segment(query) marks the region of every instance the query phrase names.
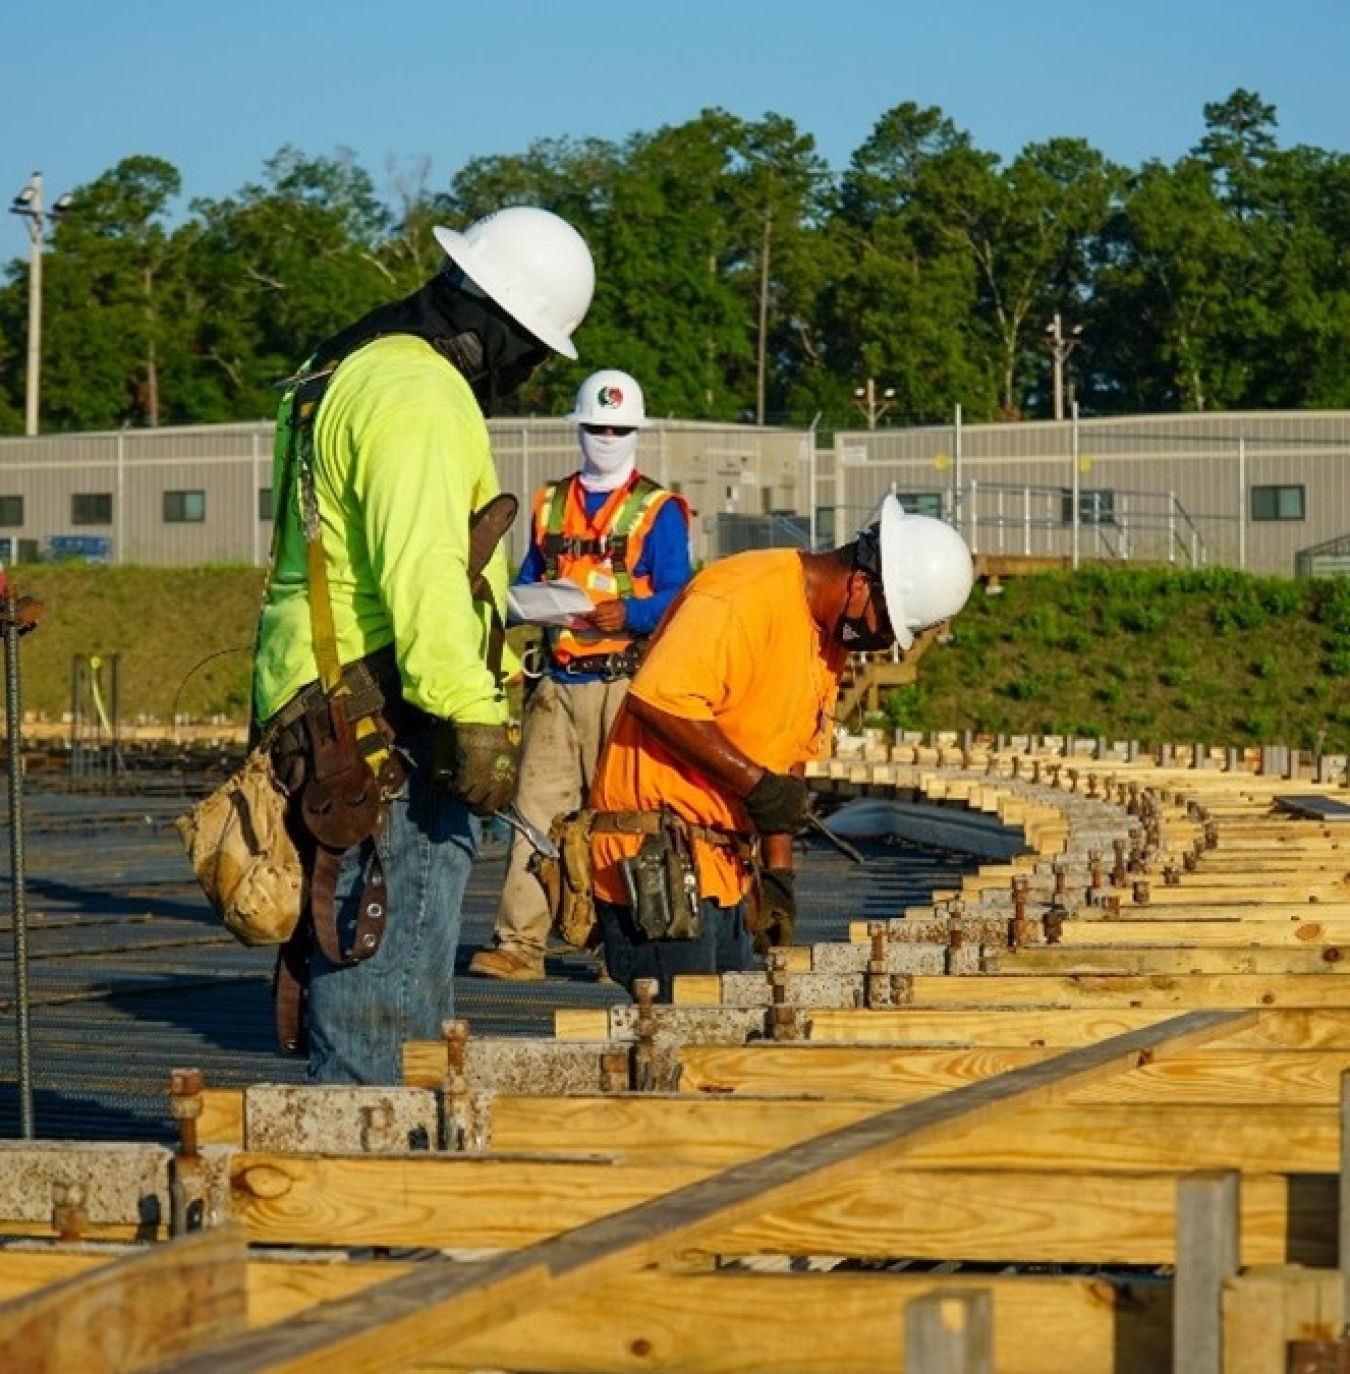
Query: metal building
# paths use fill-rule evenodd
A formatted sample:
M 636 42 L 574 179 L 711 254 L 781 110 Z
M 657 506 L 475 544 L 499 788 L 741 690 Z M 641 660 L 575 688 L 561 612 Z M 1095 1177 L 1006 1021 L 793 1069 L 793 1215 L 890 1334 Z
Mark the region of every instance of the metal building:
M 882 492 L 893 491 L 915 509 L 952 518 L 978 553 L 1164 562 L 1179 566 L 1228 566 L 1266 574 L 1305 575 L 1346 571 L 1331 545 L 1350 533 L 1350 410 L 1152 416 L 963 426 L 887 429 L 836 434 L 832 451 L 819 454 L 817 523 L 833 521 L 844 531 L 861 523 Z
M 839 431 L 823 446 L 815 431 L 660 420 L 643 434 L 638 458 L 644 470 L 687 497 L 694 511 L 693 554 L 697 562 L 768 544 L 826 547 L 849 538 L 891 490 L 913 508 L 952 519 L 978 553 L 1161 562 L 1179 566 L 1228 566 L 1285 576 L 1345 573 L 1345 539 L 1350 536 L 1350 411 L 1297 411 L 962 425 Z M 76 558 L 119 564 L 265 563 L 270 543 L 272 422 L 0 439 L 0 561 Z M 558 418 L 490 421 L 502 486 L 527 498 L 544 482 L 573 470 L 579 462 L 574 427 Z M 512 561 L 524 555 L 527 521 L 519 520 L 511 535 Z
M 270 548 L 273 423 L 133 430 L 0 440 L 0 561 L 72 558 L 127 565 L 265 563 Z M 694 510 L 693 553 L 697 561 L 717 556 L 718 519 L 795 509 L 810 436 L 801 431 L 662 421 L 643 433 L 638 458 L 644 471 L 687 496 Z M 503 487 L 527 498 L 545 481 L 574 471 L 580 461 L 575 426 L 556 419 L 492 421 L 493 447 Z M 511 559 L 523 559 L 529 522 L 521 519 L 512 532 Z

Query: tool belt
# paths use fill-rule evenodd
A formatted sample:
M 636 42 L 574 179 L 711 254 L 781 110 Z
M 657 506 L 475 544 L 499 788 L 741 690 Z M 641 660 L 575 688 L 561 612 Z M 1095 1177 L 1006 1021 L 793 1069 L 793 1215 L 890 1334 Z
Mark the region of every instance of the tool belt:
M 391 644 L 342 668 L 340 678 L 341 688 L 345 690 L 348 716 L 353 719 L 374 714 L 382 709 L 388 700 L 401 697 L 401 681 L 398 672 L 394 648 Z M 323 701 L 325 694 L 321 684 L 316 680 L 300 690 L 266 723 L 266 732 L 279 732 L 296 723 Z
M 636 672 L 642 657 L 641 646 L 635 645 L 623 651 L 605 654 L 582 655 L 563 660 L 553 657 L 551 664 L 553 671 L 567 676 L 599 673 L 604 681 L 613 681 L 632 676 Z
M 695 938 L 692 913 L 698 906 L 698 889 L 693 840 L 728 849 L 749 866 L 753 865 L 755 849 L 750 836 L 687 823 L 669 812 L 603 812 L 584 809 L 557 815 L 548 831 L 557 855 L 533 854 L 527 865 L 543 888 L 556 931 L 568 943 L 582 949 L 595 948 L 600 938 L 593 896 L 591 842 L 594 832 L 634 834 L 657 840 L 674 829 L 679 835 L 667 849 L 684 856 L 676 865 L 665 857 L 666 847 L 654 844 L 649 851 L 645 875 L 650 884 L 648 904 L 651 926 L 666 932 L 653 938 Z M 657 887 L 658 853 L 666 896 L 662 913 L 661 887 Z M 690 911 L 690 921 L 669 919 Z M 686 879 L 692 873 L 693 904 L 688 900 L 691 888 Z M 669 900 L 673 884 L 676 901 Z
M 342 668 L 339 690 L 329 695 L 317 681 L 303 689 L 266 724 L 276 770 L 292 800 L 289 821 L 308 881 L 306 902 L 299 925 L 279 951 L 274 991 L 278 1037 L 283 1048 L 299 1053 L 304 1050 L 304 1006 L 310 955 L 316 946 L 335 967 L 351 966 L 377 953 L 389 916 L 383 865 L 377 846 L 389 800 L 402 789 L 409 769 L 396 740 L 422 712 L 403 701 L 392 646 Z M 343 856 L 356 845 L 368 849 L 365 879 L 352 929 L 339 930 L 336 891 Z
M 743 833 L 698 825 L 684 820 L 669 812 L 635 811 L 614 812 L 592 811 L 592 829 L 596 832 L 622 833 L 647 836 L 659 833 L 665 825 L 673 821 L 692 838 L 711 846 L 731 850 L 736 857 L 749 864 L 755 853 L 755 843 L 751 836 Z

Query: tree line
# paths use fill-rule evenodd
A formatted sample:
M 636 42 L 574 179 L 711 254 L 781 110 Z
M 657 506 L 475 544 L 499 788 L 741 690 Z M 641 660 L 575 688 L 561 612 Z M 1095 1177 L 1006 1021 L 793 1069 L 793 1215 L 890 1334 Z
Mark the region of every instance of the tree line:
M 561 414 L 580 378 L 597 366 L 623 366 L 642 381 L 655 416 L 838 428 L 866 423 L 858 390 L 872 383 L 871 418 L 885 424 L 946 422 L 958 404 L 967 422 L 1049 416 L 1068 397 L 1082 415 L 1350 407 L 1350 154 L 1278 145 L 1276 109 L 1242 88 L 1204 109 L 1204 136 L 1178 161 L 1123 168 L 1077 137 L 1028 145 L 1008 163 L 980 148 L 939 109 L 902 103 L 884 113 L 842 172 L 831 172 L 808 134 L 777 113 L 750 122 L 718 109 L 620 142 L 543 138 L 519 154 L 471 159 L 436 191 L 423 163 L 392 170 L 386 195 L 349 152 L 314 158 L 288 145 L 266 163 L 262 179 L 221 200 L 196 199 L 175 218 L 183 178 L 172 164 L 135 154 L 74 193 L 70 212 L 50 219 L 43 274 L 42 432 L 270 419 L 277 386 L 321 339 L 374 305 L 416 289 L 439 263 L 432 224 L 462 225 L 507 203 L 542 203 L 569 218 L 590 241 L 599 269 L 595 303 L 579 335 L 581 362 L 554 361 L 509 403 L 512 414 Z M 0 433 L 23 433 L 29 263 L 15 258 L 0 289 Z

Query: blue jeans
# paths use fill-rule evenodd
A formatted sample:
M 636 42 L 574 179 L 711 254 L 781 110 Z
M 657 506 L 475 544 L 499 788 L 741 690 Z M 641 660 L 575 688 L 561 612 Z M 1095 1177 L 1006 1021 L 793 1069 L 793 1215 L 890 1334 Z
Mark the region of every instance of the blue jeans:
M 595 905 L 603 936 L 606 968 L 610 976 L 632 994 L 635 979 L 655 979 L 658 983 L 658 1001 L 670 1002 L 676 974 L 703 974 L 750 970 L 759 964 L 746 926 L 744 901 L 728 908 L 709 898 L 701 899 L 702 929 L 699 938 L 691 940 L 650 939 L 636 924 L 630 907 L 597 899 Z
M 415 763 L 401 792 L 390 804 L 378 846 L 387 886 L 388 916 L 378 951 L 355 965 L 333 966 L 316 946 L 311 955 L 306 1024 L 309 1044 L 306 1080 L 318 1084 L 398 1085 L 402 1083 L 402 1045 L 409 1039 L 441 1039 L 441 1021 L 453 1016 L 453 980 L 465 889 L 478 848 L 479 822 L 462 802 L 431 785 L 430 761 L 436 724 L 429 719 L 398 741 Z M 344 944 L 349 940 L 373 850 L 368 841 L 344 855 L 337 885 L 337 917 Z

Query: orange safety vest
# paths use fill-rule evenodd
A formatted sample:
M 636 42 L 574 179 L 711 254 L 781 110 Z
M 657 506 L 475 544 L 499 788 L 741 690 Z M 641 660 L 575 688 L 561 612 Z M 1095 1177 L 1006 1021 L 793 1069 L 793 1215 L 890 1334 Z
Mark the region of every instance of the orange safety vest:
M 627 484 L 615 490 L 591 519 L 586 514 L 584 491 L 577 475 L 545 486 L 536 496 L 534 507 L 535 537 L 544 559 L 544 581 L 566 577 L 581 586 L 594 605 L 610 599 L 651 595 L 651 578 L 632 573 L 641 558 L 643 543 L 664 500 L 674 495 L 657 483 L 636 472 Z M 557 627 L 549 630 L 549 647 L 554 661 L 565 662 L 578 657 L 619 653 L 631 646 L 634 636 L 622 633 L 607 633 L 591 628 L 579 630 Z

